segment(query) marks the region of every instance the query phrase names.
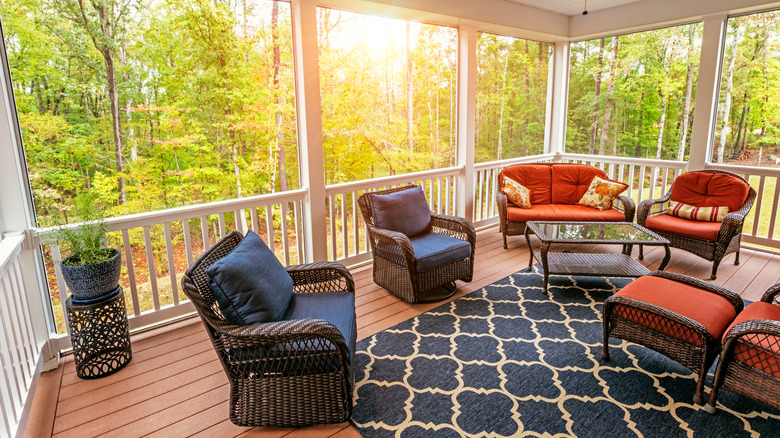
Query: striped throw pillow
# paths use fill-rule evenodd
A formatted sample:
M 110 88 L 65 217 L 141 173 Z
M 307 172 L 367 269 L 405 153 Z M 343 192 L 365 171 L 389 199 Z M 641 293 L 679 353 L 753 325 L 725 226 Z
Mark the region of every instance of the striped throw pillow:
M 510 201 L 520 207 L 526 209 L 531 209 L 532 205 L 530 201 L 530 190 L 514 180 L 505 176 L 503 182 L 502 190 Z
M 697 207 L 674 201 L 670 201 L 670 204 L 665 213 L 673 216 L 700 221 L 717 222 L 722 222 L 725 216 L 729 211 L 729 207 L 725 206 L 711 207 Z

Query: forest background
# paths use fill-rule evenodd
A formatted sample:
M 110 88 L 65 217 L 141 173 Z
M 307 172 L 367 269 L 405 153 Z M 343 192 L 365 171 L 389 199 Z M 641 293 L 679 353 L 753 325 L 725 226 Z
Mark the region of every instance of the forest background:
M 288 190 L 299 186 L 290 11 L 288 3 L 265 1 L 157 0 L 152 1 L 5 0 L 0 5 L 1 17 L 39 225 L 78 221 L 71 209 L 79 193 L 92 192 L 114 216 Z M 323 134 L 327 184 L 452 166 L 455 156 L 457 29 L 381 18 L 319 8 L 318 25 Z M 685 160 L 688 152 L 701 42 L 701 23 L 572 43 L 566 151 L 617 156 Z M 713 161 L 775 166 L 778 162 L 780 59 L 777 11 L 730 19 Z M 549 67 L 553 44 L 481 33 L 478 39 L 476 154 L 478 163 L 543 153 Z

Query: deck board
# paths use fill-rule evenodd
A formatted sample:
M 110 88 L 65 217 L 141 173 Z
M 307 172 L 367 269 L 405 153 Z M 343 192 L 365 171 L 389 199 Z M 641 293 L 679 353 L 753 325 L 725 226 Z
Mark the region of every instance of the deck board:
M 77 377 L 72 359 L 64 359 L 61 368 L 41 376 L 39 383 L 25 436 L 90 437 L 105 435 L 114 437 L 169 436 L 222 437 L 356 437 L 360 434 L 348 423 L 300 428 L 249 428 L 233 425 L 228 419 L 228 381 L 198 317 L 192 318 L 159 329 L 132 336 L 133 360 L 118 373 L 97 380 L 82 380 Z M 479 289 L 528 266 L 530 256 L 524 237 L 518 236 L 508 238 L 508 249 L 503 249 L 501 236 L 496 227 L 478 232 L 474 276 L 471 283 L 458 282 L 458 291 L 446 301 L 411 305 L 398 299 L 373 283 L 371 265 L 351 269 L 356 286 L 356 311 L 359 340 L 447 302 Z M 746 299 L 757 301 L 768 287 L 780 281 L 780 256 L 743 248 L 740 265 L 734 265 L 734 256 L 728 256 L 720 266 L 716 282 L 739 293 Z M 666 270 L 708 279 L 712 263 L 684 251 L 672 249 L 672 258 Z M 614 245 L 562 245 L 558 250 L 566 249 L 577 252 L 619 252 L 621 247 Z M 646 247 L 641 264 L 656 270 L 665 254 L 662 247 Z M 538 241 L 532 238 L 532 245 L 538 248 Z M 638 256 L 638 247 L 632 255 Z

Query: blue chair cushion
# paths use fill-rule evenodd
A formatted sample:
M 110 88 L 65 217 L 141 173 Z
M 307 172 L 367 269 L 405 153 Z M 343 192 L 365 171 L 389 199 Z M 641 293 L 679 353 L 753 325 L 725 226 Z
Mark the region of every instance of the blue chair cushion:
M 257 234 L 250 230 L 238 246 L 226 256 L 216 262 L 206 270 L 212 291 L 226 322 L 237 325 L 243 325 L 282 320 L 293 297 L 293 286 L 292 279 L 276 257 Z
M 444 235 L 435 233 L 430 233 L 415 237 L 410 239 L 414 252 L 417 272 L 425 272 L 441 266 L 468 258 L 471 254 L 471 246 L 469 242 Z
M 404 233 L 408 238 L 430 232 L 430 208 L 426 200 L 425 195 L 420 187 L 413 188 L 387 194 L 372 195 L 371 200 L 372 215 L 375 225 L 379 228 Z
M 357 336 L 356 329 L 355 302 L 353 293 L 335 291 L 333 292 L 307 293 L 294 293 L 288 310 L 284 318 L 286 320 L 312 318 L 323 319 L 333 324 L 342 334 L 348 347 L 351 359 L 353 355 Z

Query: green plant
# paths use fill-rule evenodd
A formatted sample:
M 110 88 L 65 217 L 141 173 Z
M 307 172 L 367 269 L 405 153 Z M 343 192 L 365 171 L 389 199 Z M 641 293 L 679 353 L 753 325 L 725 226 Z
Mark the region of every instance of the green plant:
M 96 204 L 94 196 L 91 192 L 85 192 L 76 198 L 75 211 L 82 222 L 76 225 L 62 225 L 55 231 L 55 239 L 65 250 L 70 256 L 62 260 L 62 263 L 68 266 L 80 266 L 104 261 L 110 258 L 111 252 L 105 246 L 104 241 L 108 228 L 103 216 L 103 210 L 101 206 Z

